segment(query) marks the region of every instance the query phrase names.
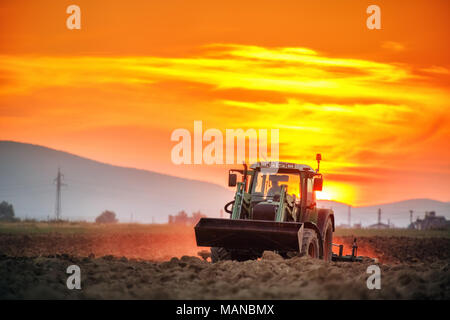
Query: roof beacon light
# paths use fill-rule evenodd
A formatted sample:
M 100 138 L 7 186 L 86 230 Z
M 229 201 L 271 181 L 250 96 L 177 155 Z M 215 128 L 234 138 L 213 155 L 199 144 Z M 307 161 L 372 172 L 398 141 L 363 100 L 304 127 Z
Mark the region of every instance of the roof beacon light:
M 318 174 L 320 167 L 320 162 L 322 159 L 321 154 L 319 153 L 317 154 L 316 155 L 316 159 L 318 163 L 318 166 L 316 171 Z

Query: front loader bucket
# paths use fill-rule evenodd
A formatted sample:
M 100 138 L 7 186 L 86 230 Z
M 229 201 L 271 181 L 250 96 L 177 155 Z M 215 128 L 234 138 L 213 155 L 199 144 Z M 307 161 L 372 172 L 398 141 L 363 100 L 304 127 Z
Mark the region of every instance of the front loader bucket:
M 280 222 L 256 220 L 245 220 L 206 218 L 202 218 L 195 227 L 196 240 L 198 246 L 216 247 L 223 247 L 233 249 L 251 249 L 266 250 L 289 251 L 299 251 L 299 238 L 298 234 L 303 232 L 303 223 L 291 222 Z M 301 242 L 302 236 L 299 237 Z

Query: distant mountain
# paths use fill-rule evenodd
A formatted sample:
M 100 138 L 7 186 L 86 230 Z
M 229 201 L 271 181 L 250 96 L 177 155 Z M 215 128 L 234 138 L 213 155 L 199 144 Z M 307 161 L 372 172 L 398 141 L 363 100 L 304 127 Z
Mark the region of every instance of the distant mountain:
M 180 178 L 148 171 L 109 165 L 45 147 L 8 141 L 0 141 L 0 201 L 5 200 L 13 204 L 17 216 L 23 218 L 47 219 L 48 215 L 54 218 L 56 190 L 54 182 L 59 166 L 64 176 L 63 182 L 68 185 L 62 188 L 62 217 L 67 219 L 92 221 L 105 209 L 116 211 L 119 221 L 126 222 L 132 220 L 142 222 L 167 222 L 168 215 L 183 210 L 189 213 L 199 210 L 210 216 L 218 216 L 225 203 L 233 199 L 233 192 L 223 187 L 210 183 Z
M 120 221 L 127 222 L 131 220 L 142 222 L 167 222 L 168 215 L 183 210 L 189 213 L 199 210 L 210 216 L 217 217 L 224 204 L 233 199 L 234 192 L 216 184 L 180 178 L 148 171 L 109 165 L 45 147 L 8 141 L 0 141 L 0 201 L 5 200 L 13 204 L 18 217 L 44 219 L 54 216 L 56 190 L 54 182 L 59 166 L 64 176 L 63 182 L 67 184 L 62 190 L 62 217 L 74 220 L 83 220 L 93 221 L 98 214 L 107 209 L 115 211 Z M 423 217 L 426 211 L 433 211 L 450 219 L 450 203 L 427 199 L 413 199 L 404 201 L 363 207 L 353 207 L 351 211 L 352 223 L 361 223 L 366 226 L 377 222 L 377 212 L 380 207 L 382 211 L 382 222 L 387 223 L 388 219 L 397 226 L 404 227 L 409 223 L 409 210 L 414 210 L 414 221 L 418 215 Z M 318 206 L 334 209 L 337 224 L 347 223 L 348 205 L 337 201 L 318 200 Z
M 412 199 L 408 200 L 371 206 L 351 207 L 351 223 L 361 223 L 365 226 L 376 223 L 378 218 L 378 209 L 381 209 L 381 219 L 384 224 L 389 222 L 397 227 L 406 227 L 410 221 L 410 210 L 413 210 L 413 220 L 415 221 L 417 217 L 423 218 L 426 211 L 435 211 L 437 215 L 445 216 L 448 219 L 450 219 L 450 202 L 444 202 L 428 199 Z M 348 224 L 348 205 L 340 202 L 324 200 L 318 200 L 318 206 L 321 207 L 332 208 L 335 213 L 336 224 Z

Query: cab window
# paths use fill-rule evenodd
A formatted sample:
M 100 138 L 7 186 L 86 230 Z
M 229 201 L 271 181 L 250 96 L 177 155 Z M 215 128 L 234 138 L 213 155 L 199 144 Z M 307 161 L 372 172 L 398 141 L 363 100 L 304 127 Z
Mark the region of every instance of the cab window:
M 315 195 L 313 191 L 313 178 L 308 178 L 306 179 L 307 183 L 307 194 L 306 205 L 309 206 L 315 202 Z

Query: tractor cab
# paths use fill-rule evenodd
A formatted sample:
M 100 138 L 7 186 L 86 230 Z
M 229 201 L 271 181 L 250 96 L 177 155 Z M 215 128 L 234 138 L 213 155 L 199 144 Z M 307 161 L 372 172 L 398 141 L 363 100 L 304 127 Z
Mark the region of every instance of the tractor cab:
M 258 199 L 269 201 L 275 201 L 279 200 L 283 187 L 287 195 L 290 195 L 294 198 L 299 196 L 300 192 L 300 184 L 299 175 L 273 174 L 268 173 L 266 174 L 255 174 L 253 179 L 255 180 L 252 184 L 251 194 L 253 198 Z
M 237 211 L 234 218 L 243 218 L 255 220 L 288 221 L 303 221 L 302 217 L 306 216 L 308 210 L 310 211 L 315 208 L 316 201 L 315 192 L 322 190 L 322 175 L 315 171 L 310 166 L 284 162 L 259 162 L 250 166 L 250 170 L 245 166 L 243 170 L 235 169 L 230 170 L 229 175 L 229 186 L 238 186 L 235 198 L 241 199 L 242 205 L 238 207 L 235 205 L 237 201 L 233 201 L 233 209 L 239 210 L 241 215 L 237 217 Z M 237 173 L 242 175 L 242 182 L 237 183 Z M 226 206 L 225 211 L 233 215 L 233 210 Z

